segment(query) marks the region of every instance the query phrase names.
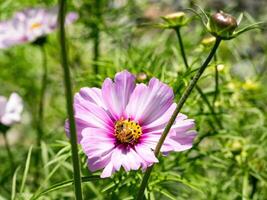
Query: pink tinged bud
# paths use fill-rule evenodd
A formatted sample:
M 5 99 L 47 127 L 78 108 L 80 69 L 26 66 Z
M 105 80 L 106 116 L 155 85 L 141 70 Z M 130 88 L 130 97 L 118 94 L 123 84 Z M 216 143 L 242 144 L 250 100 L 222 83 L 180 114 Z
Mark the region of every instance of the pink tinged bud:
M 209 23 L 209 27 L 210 31 L 214 36 L 219 37 L 226 38 L 231 36 L 234 32 L 238 25 L 237 22 L 236 18 L 226 13 L 222 12 L 219 12 L 212 15 L 211 15 Z

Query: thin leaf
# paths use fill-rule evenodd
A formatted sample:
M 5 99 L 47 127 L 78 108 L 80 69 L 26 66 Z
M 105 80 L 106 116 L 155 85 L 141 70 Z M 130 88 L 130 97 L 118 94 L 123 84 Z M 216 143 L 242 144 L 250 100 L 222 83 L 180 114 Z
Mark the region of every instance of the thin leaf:
M 238 26 L 241 22 L 243 18 L 243 13 L 241 13 L 237 19 L 237 24 Z
M 12 180 L 12 189 L 11 196 L 11 200 L 15 200 L 16 194 L 16 186 L 17 174 L 20 168 L 19 166 L 14 173 Z
M 166 189 L 160 188 L 155 188 L 156 192 L 157 191 L 168 198 L 172 200 L 176 200 L 176 197 L 168 191 Z
M 40 197 L 46 194 L 63 188 L 73 185 L 73 179 L 65 181 L 55 184 L 47 189 L 43 191 L 38 194 L 33 196 L 31 199 L 32 200 L 38 199 Z M 99 176 L 90 176 L 86 177 L 82 177 L 81 183 L 82 182 L 86 182 L 98 180 L 100 179 Z
M 30 164 L 32 150 L 33 146 L 31 145 L 29 149 L 26 161 L 24 172 L 21 185 L 20 189 L 20 193 L 22 193 L 24 189 L 26 180 L 27 178 L 28 173 Z

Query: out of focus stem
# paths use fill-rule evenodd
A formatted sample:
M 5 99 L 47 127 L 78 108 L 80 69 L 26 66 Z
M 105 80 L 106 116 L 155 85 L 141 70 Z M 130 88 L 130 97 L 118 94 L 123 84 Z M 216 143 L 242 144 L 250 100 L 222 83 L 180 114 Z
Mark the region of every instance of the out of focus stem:
M 94 45 L 93 66 L 94 72 L 96 75 L 99 71 L 99 67 L 98 64 L 100 53 L 100 34 L 99 21 L 101 18 L 101 0 L 94 0 L 95 14 L 95 21 L 93 27 L 93 33 Z
M 44 44 L 39 47 L 41 48 L 42 56 L 42 62 L 43 68 L 41 84 L 40 98 L 38 108 L 38 119 L 37 126 L 38 132 L 37 145 L 40 146 L 43 135 L 44 130 L 43 129 L 43 125 L 44 111 L 43 113 L 45 101 L 45 96 L 47 85 L 47 58 Z
M 210 62 L 219 46 L 221 41 L 221 38 L 217 37 L 214 45 L 211 51 L 205 61 L 199 69 L 193 78 L 190 82 L 188 86 L 183 93 L 177 105 L 177 106 L 163 132 L 155 149 L 154 154 L 158 157 L 161 148 L 176 118 L 183 106 L 187 99 L 190 95 L 194 87 L 196 86 L 197 82 Z M 151 173 L 154 165 L 153 165 L 147 169 L 144 176 L 138 193 L 137 200 L 139 200 L 143 199 L 144 193 L 146 187 Z
M 212 106 L 208 99 L 205 95 L 201 88 L 197 85 L 196 84 L 196 88 L 197 90 L 204 102 L 207 106 L 219 127 L 220 128 L 222 128 L 222 125 L 215 112 L 215 111 Z M 183 59 L 186 69 L 189 69 L 189 67 L 187 59 L 183 42 L 182 37 L 180 31 L 180 27 L 174 28 L 177 35 L 179 43 L 180 51 L 181 51 L 181 55 Z M 216 55 L 213 56 L 216 57 Z
M 178 28 L 175 28 L 175 32 L 176 32 L 178 38 L 179 44 L 180 49 L 183 60 L 184 63 L 186 68 L 188 69 L 189 67 L 187 59 L 185 52 L 183 43 L 180 31 L 180 27 L 176 27 Z
M 213 101 L 213 106 L 214 108 L 217 98 L 217 97 L 219 93 L 219 74 L 217 62 L 217 57 L 215 53 L 214 57 L 215 65 L 215 89 Z
M 69 67 L 68 62 L 66 44 L 65 31 L 64 27 L 66 8 L 66 0 L 59 0 L 59 17 L 58 21 L 59 25 L 59 36 L 61 52 L 61 62 L 64 74 L 64 81 L 65 89 L 66 103 L 68 115 L 70 130 L 70 139 L 71 147 L 72 159 L 74 178 L 74 184 L 76 200 L 82 200 L 81 176 L 80 173 L 80 165 L 78 153 L 77 139 L 76 132 L 75 122 L 74 118 L 73 101 L 72 87 Z
M 2 134 L 4 138 L 5 147 L 9 158 L 10 166 L 11 168 L 9 169 L 12 169 L 12 174 L 15 166 L 14 158 L 12 152 L 10 148 L 9 142 L 7 136 L 5 132 L 2 133 L 4 134 Z

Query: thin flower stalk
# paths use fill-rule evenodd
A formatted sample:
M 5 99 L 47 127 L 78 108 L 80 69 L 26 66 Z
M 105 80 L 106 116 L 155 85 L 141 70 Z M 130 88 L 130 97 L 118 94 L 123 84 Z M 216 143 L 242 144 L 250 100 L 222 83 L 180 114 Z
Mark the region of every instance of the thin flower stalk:
M 72 93 L 72 87 L 69 68 L 68 63 L 66 45 L 65 30 L 64 25 L 65 17 L 66 5 L 66 1 L 64 0 L 59 0 L 59 16 L 58 20 L 59 26 L 59 36 L 61 51 L 61 58 L 62 66 L 64 74 L 64 80 L 66 99 L 68 116 L 69 120 L 70 128 L 70 140 L 71 146 L 72 160 L 74 176 L 74 181 L 75 195 L 77 200 L 82 200 L 81 176 L 80 173 L 80 165 L 78 153 L 78 147 L 77 143 L 76 130 L 74 118 L 73 102 Z
M 43 113 L 45 102 L 45 96 L 47 85 L 47 78 L 48 74 L 47 69 L 47 57 L 45 47 L 43 44 L 42 46 L 40 46 L 41 51 L 42 55 L 42 64 L 43 68 L 41 84 L 40 98 L 39 102 L 38 113 L 38 125 L 37 123 L 38 134 L 37 145 L 40 146 L 44 130 L 43 129 L 43 125 L 44 111 Z
M 175 121 L 176 118 L 183 106 L 186 101 L 190 95 L 194 87 L 196 86 L 197 82 L 210 62 L 219 46 L 221 41 L 221 37 L 217 37 L 214 45 L 210 53 L 191 81 L 190 83 L 184 92 L 178 103 L 176 108 L 171 117 L 160 138 L 154 152 L 155 156 L 159 157 L 159 153 L 162 145 L 163 145 L 164 141 L 167 136 L 169 132 L 171 127 Z M 144 176 L 137 196 L 137 200 L 141 200 L 143 198 L 145 189 L 148 183 L 148 181 L 154 165 L 153 165 L 147 169 Z
M 219 90 L 219 73 L 217 61 L 217 57 L 215 53 L 214 59 L 215 63 L 214 71 L 215 69 L 215 78 L 214 76 L 215 80 L 215 91 L 213 101 L 213 107 L 214 107 L 218 96 Z
M 10 148 L 9 142 L 7 137 L 6 133 L 3 133 L 4 140 L 5 146 L 9 159 L 10 163 L 10 166 L 13 172 L 15 164 L 15 163 L 13 154 Z
M 219 119 L 218 119 L 214 109 L 213 108 L 207 97 L 205 95 L 201 88 L 197 85 L 196 84 L 196 88 L 197 90 L 204 102 L 207 106 L 219 127 L 221 129 L 222 129 L 222 125 Z M 186 55 L 185 50 L 183 43 L 182 38 L 180 31 L 180 27 L 176 27 L 175 30 L 176 33 L 178 38 L 180 50 L 181 51 L 181 55 L 183 59 L 186 69 L 189 69 L 189 67 Z
M 98 20 L 101 19 L 101 0 L 96 0 L 94 1 L 95 11 L 95 18 L 98 19 L 95 23 L 94 22 L 93 28 L 94 46 L 93 65 L 94 73 L 98 73 L 99 71 L 99 67 L 98 63 L 100 55 L 100 35 L 99 22 Z

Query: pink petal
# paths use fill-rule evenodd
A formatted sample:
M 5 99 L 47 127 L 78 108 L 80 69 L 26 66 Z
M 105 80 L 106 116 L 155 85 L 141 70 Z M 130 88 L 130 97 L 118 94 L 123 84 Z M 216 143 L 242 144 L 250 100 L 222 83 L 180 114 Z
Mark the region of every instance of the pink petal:
M 103 156 L 99 157 L 94 157 L 90 159 L 87 160 L 87 163 L 90 171 L 94 172 L 94 171 L 105 168 L 108 163 L 110 162 L 112 151 Z
M 173 98 L 173 93 L 172 89 L 165 84 L 161 82 L 156 78 L 152 78 L 150 81 L 148 86 L 141 84 L 137 85 L 131 96 L 129 103 L 126 109 L 128 115 L 135 120 L 139 122 L 140 125 L 144 126 L 154 121 L 163 115 L 169 108 L 172 104 Z
M 2 96 L 0 96 L 0 120 L 1 122 L 1 118 L 4 114 L 5 113 L 7 100 L 6 97 Z
M 89 159 L 96 157 L 100 157 L 105 155 L 111 151 L 115 148 L 115 138 L 112 137 L 110 133 L 105 130 L 104 130 L 97 128 L 85 128 L 87 129 L 83 129 L 82 134 L 81 147 L 82 145 L 83 150 Z
M 158 161 L 158 160 L 155 156 L 153 151 L 152 151 L 150 147 L 149 147 L 144 144 L 137 144 L 135 147 L 135 149 L 137 153 L 145 162 L 150 163 L 157 163 Z
M 116 120 L 123 116 L 124 115 L 124 111 L 129 101 L 131 93 L 132 93 L 135 87 L 135 78 L 132 74 L 125 70 L 125 71 L 116 74 L 114 82 L 114 84 L 111 79 L 107 78 L 104 82 L 102 86 L 102 95 L 106 106 L 112 115 Z
M 80 89 L 80 92 L 75 95 L 75 101 L 79 101 L 79 99 L 83 99 L 90 102 L 95 104 L 105 109 L 105 110 L 107 109 L 103 101 L 102 94 L 101 90 L 98 88 L 91 88 L 85 87 Z
M 82 88 L 80 92 L 75 95 L 74 100 L 75 120 L 76 124 L 76 128 L 78 140 L 80 143 L 81 137 L 81 133 L 83 129 L 88 127 L 99 128 L 112 131 L 114 130 L 114 123 L 110 117 L 110 114 L 106 111 L 104 107 L 101 107 L 104 105 L 102 99 L 101 94 L 99 89 Z M 65 124 L 65 129 L 67 133 L 69 132 L 68 123 Z
M 99 176 L 102 178 L 106 178 L 111 176 L 115 171 L 115 169 L 112 163 L 110 162 L 104 169 L 101 175 Z
M 114 150 L 111 158 L 111 162 L 112 162 L 114 167 L 118 172 L 121 166 L 125 169 L 125 171 L 136 170 L 140 168 L 142 162 L 144 162 L 136 152 L 130 147 L 129 147 L 122 145 L 118 145 Z

